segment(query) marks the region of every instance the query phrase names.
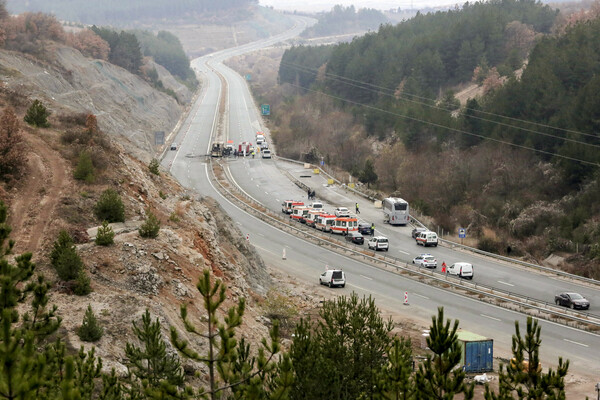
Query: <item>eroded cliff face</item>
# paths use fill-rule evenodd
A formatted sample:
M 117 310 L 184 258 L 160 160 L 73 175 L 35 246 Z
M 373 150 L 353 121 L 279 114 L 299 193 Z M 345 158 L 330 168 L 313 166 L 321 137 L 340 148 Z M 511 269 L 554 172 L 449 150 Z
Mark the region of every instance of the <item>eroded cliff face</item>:
M 0 50 L 0 79 L 6 87 L 32 99 L 38 98 L 53 112 L 95 113 L 100 128 L 109 135 L 132 144 L 125 147 L 140 160 L 148 161 L 154 153 L 160 150 L 155 144 L 154 135 L 156 131 L 164 131 L 166 136 L 175 126 L 185 106 L 191 99 L 192 93 L 175 79 L 163 68 L 153 63 L 164 86 L 176 93 L 180 103 L 173 97 L 155 89 L 144 79 L 108 62 L 84 57 L 80 52 L 67 46 L 55 45 L 46 51 L 51 60 L 47 62 L 16 52 Z

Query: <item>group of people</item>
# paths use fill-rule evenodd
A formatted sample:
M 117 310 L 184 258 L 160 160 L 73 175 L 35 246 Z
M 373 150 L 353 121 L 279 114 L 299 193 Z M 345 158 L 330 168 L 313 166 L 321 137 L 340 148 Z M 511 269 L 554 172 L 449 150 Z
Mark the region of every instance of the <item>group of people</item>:
M 314 200 L 316 199 L 316 195 L 315 191 L 311 191 L 310 187 L 307 192 L 308 194 L 308 200 Z

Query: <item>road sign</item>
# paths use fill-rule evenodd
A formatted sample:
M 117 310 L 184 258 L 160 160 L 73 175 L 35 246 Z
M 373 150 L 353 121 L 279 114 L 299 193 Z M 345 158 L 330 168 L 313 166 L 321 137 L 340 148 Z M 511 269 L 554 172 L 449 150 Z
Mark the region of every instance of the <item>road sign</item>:
M 459 228 L 458 232 L 459 238 L 463 239 L 464 238 L 466 237 L 466 230 L 463 228 Z
M 408 293 L 409 292 L 405 291 L 404 296 L 404 303 L 402 304 L 406 305 L 409 305 L 408 300 Z
M 261 105 L 261 111 L 262 115 L 270 115 L 270 105 L 266 104 L 262 104 L 264 105 Z
M 163 131 L 155 131 L 154 133 L 155 145 L 163 145 L 165 142 L 165 132 Z

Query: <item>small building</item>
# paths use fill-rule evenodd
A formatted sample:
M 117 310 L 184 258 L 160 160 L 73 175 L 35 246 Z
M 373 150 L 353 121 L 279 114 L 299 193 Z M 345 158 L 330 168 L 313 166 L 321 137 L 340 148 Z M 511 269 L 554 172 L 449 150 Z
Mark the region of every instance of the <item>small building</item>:
M 463 331 L 458 331 L 457 336 L 462 349 L 461 363 L 466 373 L 493 372 L 493 340 L 471 332 Z

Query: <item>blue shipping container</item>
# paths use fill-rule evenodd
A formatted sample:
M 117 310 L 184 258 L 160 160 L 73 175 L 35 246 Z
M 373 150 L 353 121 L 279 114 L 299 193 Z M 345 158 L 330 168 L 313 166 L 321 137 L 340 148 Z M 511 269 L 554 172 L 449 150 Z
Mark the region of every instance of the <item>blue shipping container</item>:
M 461 362 L 465 371 L 469 373 L 482 372 L 489 372 L 493 371 L 493 340 L 469 332 L 459 331 L 457 335 L 462 348 L 462 353 Z

